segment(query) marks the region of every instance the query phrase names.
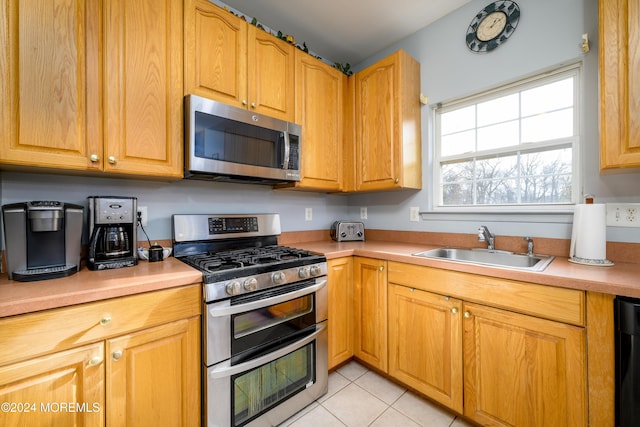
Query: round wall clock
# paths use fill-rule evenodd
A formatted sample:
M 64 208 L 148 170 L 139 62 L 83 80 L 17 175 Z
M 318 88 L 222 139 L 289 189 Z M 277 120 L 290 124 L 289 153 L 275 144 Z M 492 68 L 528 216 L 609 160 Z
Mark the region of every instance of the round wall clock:
M 512 35 L 516 28 L 520 17 L 520 8 L 514 1 L 504 0 L 493 1 L 474 16 L 467 30 L 466 39 L 467 46 L 474 52 L 483 53 L 491 51 L 507 40 Z

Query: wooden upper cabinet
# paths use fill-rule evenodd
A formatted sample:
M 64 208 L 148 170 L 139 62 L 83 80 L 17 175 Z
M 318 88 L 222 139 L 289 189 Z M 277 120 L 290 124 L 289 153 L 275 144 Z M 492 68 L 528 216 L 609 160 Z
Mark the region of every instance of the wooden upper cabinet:
M 355 74 L 354 103 L 355 139 L 355 186 L 355 191 L 370 191 L 390 189 L 411 188 L 420 189 L 422 184 L 421 165 L 421 124 L 419 95 L 420 91 L 420 64 L 405 52 L 401 50 L 362 70 Z
M 640 168 L 640 5 L 638 1 L 626 0 L 599 0 L 599 57 L 600 79 L 600 136 L 601 170 L 619 170 L 623 168 Z
M 104 170 L 110 172 L 159 176 L 182 177 L 183 173 L 182 155 L 183 139 L 183 40 L 182 0 L 137 0 L 133 2 L 122 0 L 105 1 L 105 97 L 105 127 Z
M 0 146 L 0 162 L 5 164 L 60 169 L 105 171 L 115 173 L 151 176 L 182 177 L 182 74 L 182 1 L 176 0 L 126 2 L 121 0 L 102 2 L 98 0 L 78 1 L 70 0 L 4 1 L 0 9 L 0 26 L 8 31 L 0 31 L 0 67 L 3 77 L 0 83 L 1 102 L 0 121 L 3 142 Z
M 343 138 L 344 132 L 343 105 L 344 94 L 347 78 L 341 71 L 299 50 L 296 52 L 295 73 L 296 93 L 295 122 L 302 125 L 302 134 L 301 181 L 283 186 L 300 189 L 336 192 L 343 189 Z
M 186 77 L 185 94 L 194 94 L 267 115 L 289 121 L 294 121 L 295 96 L 294 91 L 294 46 L 279 39 L 206 0 L 187 0 L 185 6 L 185 63 Z
M 31 165 L 52 168 L 63 168 L 83 170 L 97 168 L 90 160 L 90 146 L 102 140 L 100 93 L 100 35 L 101 16 L 99 0 L 2 0 L 0 8 L 0 150 L 0 163 L 15 165 Z

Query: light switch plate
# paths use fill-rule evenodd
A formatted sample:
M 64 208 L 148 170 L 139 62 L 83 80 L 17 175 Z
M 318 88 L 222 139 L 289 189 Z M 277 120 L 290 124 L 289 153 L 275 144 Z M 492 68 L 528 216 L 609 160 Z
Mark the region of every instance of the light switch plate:
M 360 218 L 363 219 L 367 219 L 367 215 L 368 215 L 367 211 L 367 207 L 361 207 L 360 210 Z

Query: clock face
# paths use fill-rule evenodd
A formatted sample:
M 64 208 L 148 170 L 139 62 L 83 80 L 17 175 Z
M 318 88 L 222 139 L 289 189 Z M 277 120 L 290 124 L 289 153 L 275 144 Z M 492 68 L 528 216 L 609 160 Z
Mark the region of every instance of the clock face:
M 518 5 L 513 1 L 503 0 L 493 2 L 480 11 L 472 20 L 467 30 L 466 37 L 466 42 L 468 46 L 472 51 L 480 53 L 488 52 L 494 49 L 507 40 L 514 32 L 520 17 L 520 10 Z

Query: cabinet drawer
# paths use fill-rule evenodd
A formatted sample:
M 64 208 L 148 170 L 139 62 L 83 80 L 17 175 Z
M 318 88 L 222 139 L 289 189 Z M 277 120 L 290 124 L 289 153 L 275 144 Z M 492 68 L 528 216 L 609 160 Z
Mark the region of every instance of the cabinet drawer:
M 169 289 L 39 312 L 6 318 L 0 320 L 0 366 L 55 351 L 59 351 L 145 328 L 201 314 L 201 285 L 189 286 Z
M 487 305 L 581 326 L 585 326 L 585 295 L 583 291 L 535 284 L 439 269 L 395 262 L 389 262 L 388 269 L 388 283 L 395 283 Z

